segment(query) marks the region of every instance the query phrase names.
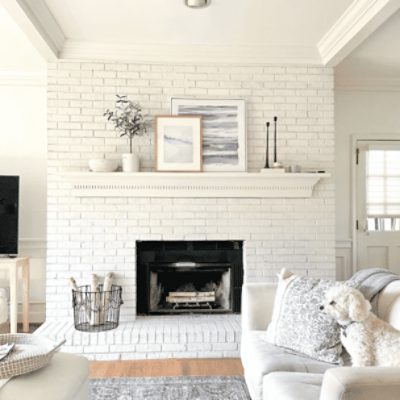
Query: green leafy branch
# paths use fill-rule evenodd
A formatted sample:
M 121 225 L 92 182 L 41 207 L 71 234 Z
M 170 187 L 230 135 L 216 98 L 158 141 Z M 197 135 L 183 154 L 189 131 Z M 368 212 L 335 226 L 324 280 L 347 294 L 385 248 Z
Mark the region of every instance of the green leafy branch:
M 130 146 L 130 153 L 132 153 L 132 141 L 135 136 L 143 135 L 146 132 L 150 122 L 143 116 L 140 105 L 128 99 L 127 96 L 116 94 L 115 109 L 111 110 L 107 109 L 104 114 L 107 118 L 108 121 L 113 122 L 116 130 L 120 132 L 120 137 L 126 136 L 129 140 Z

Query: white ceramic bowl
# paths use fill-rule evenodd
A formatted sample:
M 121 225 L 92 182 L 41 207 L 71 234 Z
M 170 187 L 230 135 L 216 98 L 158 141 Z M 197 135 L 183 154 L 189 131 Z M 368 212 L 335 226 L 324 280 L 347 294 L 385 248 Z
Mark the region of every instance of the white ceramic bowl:
M 94 172 L 112 172 L 117 170 L 119 165 L 119 164 L 118 160 L 98 159 L 92 159 L 88 161 L 89 167 L 89 169 Z

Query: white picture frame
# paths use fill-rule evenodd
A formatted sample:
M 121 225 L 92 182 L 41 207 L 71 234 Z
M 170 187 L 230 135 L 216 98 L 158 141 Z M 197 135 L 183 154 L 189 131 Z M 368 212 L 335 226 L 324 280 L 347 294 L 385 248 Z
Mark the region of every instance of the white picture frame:
M 203 171 L 210 172 L 245 172 L 247 168 L 246 127 L 246 122 L 245 101 L 240 99 L 204 99 L 182 98 L 171 98 L 171 115 L 197 115 L 202 116 L 203 140 Z
M 198 172 L 202 171 L 202 120 L 201 116 L 191 116 L 187 115 L 177 116 L 165 115 L 167 116 L 155 116 L 155 170 L 161 172 Z

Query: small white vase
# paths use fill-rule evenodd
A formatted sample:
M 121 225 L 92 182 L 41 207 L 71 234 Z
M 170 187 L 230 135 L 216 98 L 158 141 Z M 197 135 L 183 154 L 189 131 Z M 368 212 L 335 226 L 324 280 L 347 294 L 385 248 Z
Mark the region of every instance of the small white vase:
M 139 172 L 139 164 L 140 166 L 139 157 L 134 153 L 125 153 L 127 154 L 122 154 L 122 168 L 123 172 Z

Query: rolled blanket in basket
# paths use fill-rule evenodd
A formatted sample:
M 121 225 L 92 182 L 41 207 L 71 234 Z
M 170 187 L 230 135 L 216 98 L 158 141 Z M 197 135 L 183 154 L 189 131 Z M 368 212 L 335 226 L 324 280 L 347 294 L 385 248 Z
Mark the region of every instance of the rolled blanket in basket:
M 90 308 L 91 312 L 90 317 L 90 325 L 99 325 L 100 323 L 101 299 L 101 294 L 99 290 L 99 280 L 96 274 L 93 274 L 92 277 L 91 285 L 90 302 Z
M 104 280 L 103 289 L 103 296 L 100 315 L 100 323 L 104 323 L 108 318 L 107 319 L 108 315 L 107 316 L 110 306 L 110 293 L 112 289 L 113 274 L 114 273 L 111 272 L 107 273 Z

